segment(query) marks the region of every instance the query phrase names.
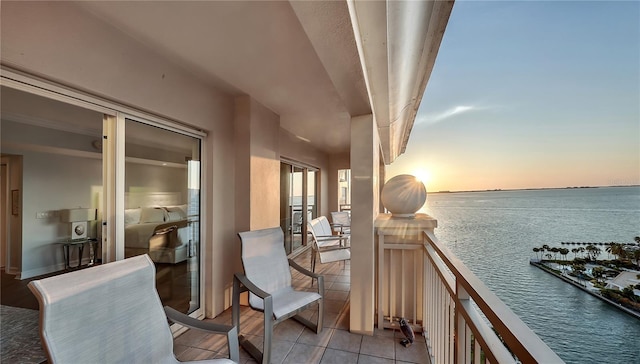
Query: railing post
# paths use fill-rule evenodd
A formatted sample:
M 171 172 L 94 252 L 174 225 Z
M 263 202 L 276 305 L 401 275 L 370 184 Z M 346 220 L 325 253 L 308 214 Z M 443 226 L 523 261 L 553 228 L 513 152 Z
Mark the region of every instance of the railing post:
M 467 337 L 466 332 L 467 332 L 465 320 L 461 312 L 460 313 L 461 308 L 459 304 L 455 304 L 455 317 L 454 348 L 454 362 L 457 364 L 467 363 L 471 361 L 469 356 L 470 352 L 470 343 L 466 342 Z M 460 284 L 456 279 L 456 292 L 457 302 L 464 300 L 469 300 L 470 297 L 468 293 Z

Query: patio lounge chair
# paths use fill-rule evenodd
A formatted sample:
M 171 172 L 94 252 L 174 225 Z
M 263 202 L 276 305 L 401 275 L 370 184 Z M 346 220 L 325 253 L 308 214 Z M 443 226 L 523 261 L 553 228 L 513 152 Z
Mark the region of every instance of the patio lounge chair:
M 270 363 L 271 355 L 271 345 L 274 326 L 289 318 L 295 319 L 317 333 L 322 332 L 323 315 L 324 277 L 308 271 L 286 257 L 284 246 L 284 234 L 279 227 L 238 233 L 242 243 L 242 261 L 245 273 L 236 273 L 234 277 L 232 318 L 235 326 L 240 330 L 240 293 L 249 291 L 249 304 L 253 309 L 264 312 L 264 339 L 262 352 L 240 334 L 239 338 L 241 346 L 251 354 L 257 362 L 265 364 Z M 317 292 L 299 291 L 293 289 L 290 267 L 319 281 Z M 318 302 L 318 318 L 315 324 L 298 315 L 302 311 Z
M 338 235 L 334 235 L 330 224 L 325 216 L 321 216 L 312 220 L 308 224 L 308 230 L 311 232 L 313 240 L 313 251 L 311 259 L 311 270 L 315 273 L 316 260 L 319 259 L 321 263 L 325 263 L 349 260 L 350 258 L 349 236 Z
M 155 287 L 155 266 L 147 254 L 31 282 L 28 286 L 40 302 L 40 332 L 43 345 L 48 356 L 48 363 L 178 363 L 173 352 L 173 336 L 166 318 L 183 326 L 227 335 L 229 353 L 232 360 L 220 359 L 206 361 L 210 363 L 230 363 L 239 362 L 239 350 L 236 328 L 197 320 L 168 307 L 163 308 Z

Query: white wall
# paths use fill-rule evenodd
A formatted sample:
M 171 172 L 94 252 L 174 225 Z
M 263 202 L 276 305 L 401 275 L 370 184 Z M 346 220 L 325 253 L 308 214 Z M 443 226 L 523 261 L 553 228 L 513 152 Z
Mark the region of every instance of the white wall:
M 60 155 L 45 154 L 31 151 L 8 151 L 17 154 L 23 155 L 22 256 L 21 278 L 23 279 L 60 270 L 64 268 L 62 248 L 56 243 L 69 238 L 70 232 L 68 224 L 60 222 L 58 214 L 46 219 L 36 219 L 36 213 L 51 211 L 58 213 L 62 209 L 81 207 L 88 208 L 98 208 L 96 191 L 102 188 L 102 165 L 101 160 Z M 95 223 L 90 230 L 89 235 L 96 237 Z
M 23 279 L 64 269 L 64 263 L 61 246 L 55 243 L 68 239 L 70 234 L 68 224 L 60 222 L 59 215 L 60 210 L 81 207 L 99 208 L 102 190 L 102 160 L 36 152 L 27 150 L 17 150 L 3 149 L 3 153 L 9 153 L 23 156 L 22 220 L 22 244 L 21 279 Z M 138 164 L 134 164 L 127 167 L 127 180 L 131 186 L 145 186 L 145 191 L 166 192 L 184 192 L 186 197 L 186 169 L 180 169 Z M 44 219 L 35 217 L 37 212 L 54 212 L 53 216 Z M 95 237 L 97 233 L 97 221 L 90 226 L 89 235 Z M 72 261 L 78 257 L 72 257 Z

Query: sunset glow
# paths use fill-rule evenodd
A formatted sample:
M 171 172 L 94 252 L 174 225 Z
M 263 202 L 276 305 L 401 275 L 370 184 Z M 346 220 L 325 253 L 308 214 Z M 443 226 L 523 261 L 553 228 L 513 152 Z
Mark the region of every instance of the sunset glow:
M 640 83 L 640 2 L 624 2 L 460 1 L 455 4 L 445 33 L 404 154 L 387 167 L 386 179 L 401 174 L 414 174 L 424 180 L 428 191 L 456 191 L 603 186 L 640 185 Z

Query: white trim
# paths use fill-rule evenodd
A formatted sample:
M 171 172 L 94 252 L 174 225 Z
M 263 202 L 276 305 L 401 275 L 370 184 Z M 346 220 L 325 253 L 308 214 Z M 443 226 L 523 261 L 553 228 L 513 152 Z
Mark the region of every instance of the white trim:
M 184 124 L 179 121 L 163 116 L 150 113 L 80 91 L 59 85 L 50 81 L 27 74 L 10 68 L 3 64 L 0 68 L 0 85 L 31 93 L 37 95 L 92 110 L 100 112 L 104 114 L 115 116 L 117 112 L 123 113 L 125 118 L 136 119 L 140 122 L 154 126 L 161 126 L 165 129 L 191 136 L 201 138 L 205 138 L 207 134 L 203 131 Z

